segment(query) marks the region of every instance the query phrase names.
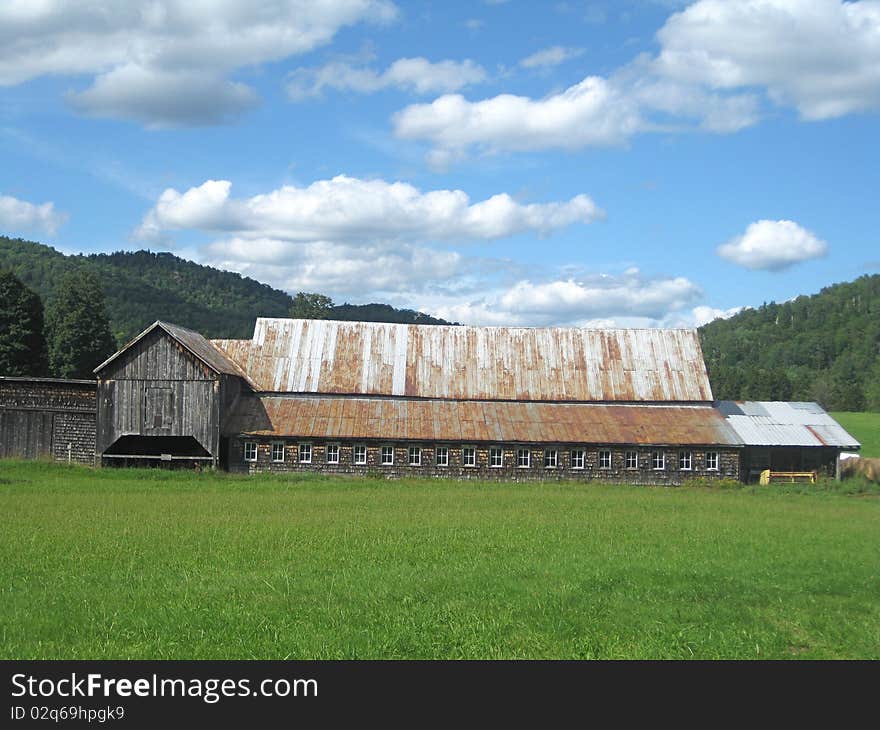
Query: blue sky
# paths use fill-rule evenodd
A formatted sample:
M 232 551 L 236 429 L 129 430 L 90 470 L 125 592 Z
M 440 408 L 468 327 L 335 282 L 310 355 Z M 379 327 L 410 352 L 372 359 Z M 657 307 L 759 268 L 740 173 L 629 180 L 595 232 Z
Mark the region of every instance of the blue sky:
M 80 2 L 44 1 L 0 4 L 0 233 L 43 241 L 67 253 L 150 248 L 242 273 L 287 291 L 322 291 L 338 302 L 384 301 L 471 324 L 690 326 L 744 307 L 816 291 L 826 285 L 880 270 L 877 191 L 880 174 L 880 3 L 869 0 L 734 0 L 595 2 L 393 2 L 389 0 Z

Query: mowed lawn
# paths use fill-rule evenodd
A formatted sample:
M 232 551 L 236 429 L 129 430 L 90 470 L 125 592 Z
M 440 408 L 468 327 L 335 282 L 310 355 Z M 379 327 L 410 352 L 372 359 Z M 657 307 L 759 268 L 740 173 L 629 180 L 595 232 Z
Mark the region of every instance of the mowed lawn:
M 831 414 L 840 424 L 849 433 L 860 442 L 862 447 L 859 453 L 863 456 L 868 457 L 880 458 L 880 413 L 866 412 L 835 412 Z
M 880 499 L 876 493 L 844 494 L 826 486 L 786 488 L 656 488 L 579 484 L 500 484 L 362 479 L 246 477 L 161 471 L 91 469 L 0 460 L 0 658 L 880 658 Z

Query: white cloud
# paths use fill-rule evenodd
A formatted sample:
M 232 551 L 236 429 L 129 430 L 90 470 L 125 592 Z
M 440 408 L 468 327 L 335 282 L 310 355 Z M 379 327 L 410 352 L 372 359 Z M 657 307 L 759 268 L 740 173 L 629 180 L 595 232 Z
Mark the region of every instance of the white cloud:
M 589 223 L 602 216 L 602 212 L 587 195 L 579 195 L 566 202 L 520 204 L 504 192 L 473 204 L 462 190 L 437 190 L 424 193 L 407 183 L 357 179 L 341 175 L 328 180 L 317 181 L 306 187 L 287 186 L 245 199 L 231 198 L 231 182 L 210 180 L 183 193 L 171 188 L 162 193 L 155 207 L 146 214 L 135 236 L 148 240 L 170 230 L 192 229 L 229 232 L 244 237 L 306 242 L 324 241 L 373 243 L 379 239 L 412 242 L 431 240 L 486 240 L 530 232 L 546 235 L 557 229 L 577 223 Z
M 469 324 L 541 326 L 559 325 L 596 326 L 664 326 L 669 318 L 697 302 L 702 296 L 702 291 L 695 283 L 683 277 L 646 277 L 635 267 L 618 276 L 606 275 L 542 281 L 521 280 L 508 287 L 469 301 L 449 301 L 432 306 L 428 303 L 421 305 L 437 316 Z
M 553 46 L 530 55 L 519 62 L 519 65 L 525 68 L 533 68 L 540 67 L 555 66 L 577 57 L 584 53 L 584 49 L 580 48 L 557 46 Z
M 387 0 L 256 0 L 250 3 L 153 0 L 149 3 L 49 0 L 0 4 L 0 86 L 17 84 L 44 75 L 102 74 L 90 90 L 71 98 L 99 113 L 118 113 L 125 118 L 148 119 L 158 125 L 169 124 L 168 97 L 158 93 L 151 80 L 173 76 L 210 79 L 210 88 L 202 93 L 199 111 L 174 122 L 209 123 L 227 119 L 230 112 L 248 106 L 254 92 L 225 78 L 233 70 L 302 54 L 330 41 L 341 28 L 362 22 L 388 22 L 396 16 L 396 7 Z M 136 88 L 125 94 L 121 84 L 125 78 L 139 78 Z M 205 111 L 210 91 L 215 93 L 217 110 Z M 156 117 L 149 113 L 155 104 Z
M 150 128 L 155 128 L 219 124 L 230 120 L 259 103 L 256 93 L 244 84 L 231 82 L 223 78 L 197 71 L 159 71 L 128 65 L 98 76 L 92 87 L 82 92 L 67 94 L 67 100 L 75 110 L 88 115 L 135 120 Z
M 702 0 L 669 18 L 657 35 L 662 47 L 656 62 L 658 72 L 667 77 L 720 89 L 764 87 L 774 103 L 796 107 L 805 119 L 823 119 L 880 107 L 880 4 L 874 0 L 843 2 L 838 0 Z
M 824 256 L 827 252 L 828 247 L 826 242 L 820 239 L 812 232 L 789 220 L 760 220 L 749 225 L 744 234 L 736 237 L 718 247 L 717 252 L 720 257 L 751 270 L 780 271 L 800 262 Z
M 418 94 L 439 93 L 456 91 L 466 86 L 482 82 L 486 79 L 486 72 L 481 66 L 468 59 L 461 61 L 445 60 L 433 63 L 422 57 L 398 59 L 383 72 L 367 67 L 360 67 L 344 62 L 331 63 L 319 68 L 301 68 L 292 73 L 286 86 L 289 97 L 298 100 L 320 95 L 325 89 L 363 93 L 372 93 L 388 88 L 396 88 L 411 91 Z
M 728 319 L 747 308 L 743 306 L 738 306 L 727 309 L 721 309 L 709 306 L 701 305 L 693 308 L 691 313 L 692 317 L 692 326 L 700 327 L 712 321 L 719 319 Z
M 591 75 L 564 91 L 538 99 L 506 94 L 471 102 L 460 95 L 445 95 L 428 104 L 409 105 L 392 117 L 396 136 L 406 139 L 425 140 L 433 146 L 428 159 L 438 167 L 465 156 L 470 150 L 489 151 L 568 149 L 622 144 L 638 132 L 698 130 L 727 134 L 754 125 L 761 117 L 762 100 L 796 107 L 805 119 L 822 119 L 880 107 L 880 2 L 869 0 L 844 3 L 837 0 L 701 0 L 679 13 L 672 14 L 657 36 L 661 52 L 656 56 L 642 54 L 606 77 Z M 549 49 L 522 62 L 532 64 L 563 58 L 565 49 Z
M 17 234 L 32 231 L 39 231 L 53 236 L 59 227 L 66 222 L 68 218 L 67 214 L 55 211 L 54 203 L 50 202 L 35 204 L 5 195 L 0 195 L 0 227 L 7 233 Z
M 411 105 L 394 116 L 395 133 L 401 138 L 430 140 L 439 149 L 458 154 L 473 146 L 494 150 L 522 150 L 556 148 L 575 149 L 590 145 L 604 146 L 620 144 L 641 128 L 642 123 L 637 106 L 604 78 L 591 76 L 562 92 L 540 100 L 506 94 L 477 102 L 470 102 L 460 95 L 444 95 L 429 104 Z

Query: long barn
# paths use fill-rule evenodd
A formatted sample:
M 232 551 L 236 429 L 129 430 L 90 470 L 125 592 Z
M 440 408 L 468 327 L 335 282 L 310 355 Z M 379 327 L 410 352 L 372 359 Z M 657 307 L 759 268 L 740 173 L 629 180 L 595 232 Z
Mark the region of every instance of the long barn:
M 197 333 L 158 321 L 97 369 L 98 457 L 102 463 L 166 460 L 202 461 L 234 471 L 287 471 L 305 469 L 331 472 L 519 479 L 594 478 L 642 483 L 678 483 L 694 475 L 739 479 L 742 441 L 715 407 L 697 335 L 693 330 L 616 330 L 452 327 L 260 318 L 250 340 L 207 340 Z

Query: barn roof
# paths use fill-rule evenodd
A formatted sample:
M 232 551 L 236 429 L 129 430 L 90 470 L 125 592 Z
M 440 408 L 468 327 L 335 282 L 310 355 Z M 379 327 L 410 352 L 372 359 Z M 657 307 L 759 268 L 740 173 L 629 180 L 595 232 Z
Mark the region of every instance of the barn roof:
M 121 355 L 156 329 L 160 329 L 169 335 L 195 357 L 216 372 L 241 377 L 250 382 L 245 373 L 221 351 L 216 348 L 212 343 L 199 333 L 176 325 L 157 320 L 94 370 L 96 374 L 103 370 Z
M 848 433 L 818 404 L 811 402 L 720 401 L 718 409 L 745 445 L 752 446 L 828 446 L 855 449 L 861 448 L 859 442 Z
M 259 318 L 251 340 L 215 340 L 211 342 L 243 370 L 260 391 L 271 392 L 399 396 L 466 400 L 678 402 L 712 401 L 712 394 L 696 330 L 468 327 Z
M 467 442 L 632 444 L 741 446 L 740 440 L 714 407 L 694 405 L 595 404 L 581 403 L 536 403 L 501 401 L 459 401 L 424 399 L 316 396 L 312 395 L 288 396 L 265 395 L 243 398 L 223 431 L 228 434 L 330 439 L 375 439 Z

